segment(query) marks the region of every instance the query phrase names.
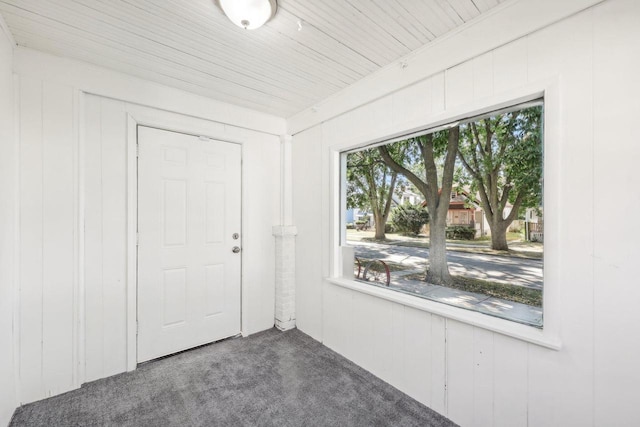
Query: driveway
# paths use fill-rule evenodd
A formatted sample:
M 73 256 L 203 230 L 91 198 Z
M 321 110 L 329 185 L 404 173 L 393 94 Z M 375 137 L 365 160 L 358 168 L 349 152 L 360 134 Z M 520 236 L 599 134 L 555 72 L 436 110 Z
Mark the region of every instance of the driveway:
M 462 275 L 475 278 L 541 290 L 543 283 L 543 264 L 541 260 L 453 251 L 449 249 L 447 253 L 449 269 L 452 274 Z M 415 247 L 388 245 L 378 243 L 359 241 L 348 241 L 349 245 L 354 246 L 355 257 L 386 260 L 405 265 L 412 269 L 424 269 L 429 253 L 428 249 Z

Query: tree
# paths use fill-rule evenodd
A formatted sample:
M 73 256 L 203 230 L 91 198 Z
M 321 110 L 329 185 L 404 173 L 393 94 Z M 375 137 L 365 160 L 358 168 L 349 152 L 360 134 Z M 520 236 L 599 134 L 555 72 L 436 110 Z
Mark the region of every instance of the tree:
M 506 232 L 509 226 L 517 216 L 521 208 L 530 207 L 539 207 L 541 202 L 542 154 L 542 105 L 497 115 L 465 124 L 461 126 L 461 141 L 458 148 L 458 153 L 472 191 L 479 193 L 480 203 L 485 213 L 491 232 L 491 247 L 496 250 L 508 250 Z M 511 203 L 511 210 L 505 215 L 505 208 Z
M 366 210 L 370 208 L 373 214 L 375 226 L 375 239 L 385 239 L 385 227 L 391 208 L 393 196 L 398 179 L 398 174 L 390 169 L 381 159 L 376 149 L 367 149 L 356 152 L 350 153 L 347 156 L 347 207 L 352 208 L 356 207 Z
M 448 268 L 446 250 L 446 222 L 450 199 L 459 141 L 459 127 L 455 127 L 441 131 L 408 139 L 399 143 L 417 147 L 420 162 L 424 164 L 424 178 L 420 177 L 403 164 L 401 160 L 394 156 L 390 146 L 380 146 L 378 149 L 383 160 L 392 170 L 404 176 L 424 195 L 430 217 L 430 233 L 429 266 L 427 271 L 426 280 L 431 283 L 438 284 L 447 284 L 451 282 L 451 278 Z M 439 168 L 436 160 L 443 160 L 441 171 L 441 179 L 439 184 Z
M 399 205 L 393 209 L 391 213 L 394 227 L 399 231 L 411 233 L 417 235 L 425 224 L 429 223 L 429 215 L 427 210 L 419 204 L 411 205 L 413 204 L 405 204 L 403 205 Z

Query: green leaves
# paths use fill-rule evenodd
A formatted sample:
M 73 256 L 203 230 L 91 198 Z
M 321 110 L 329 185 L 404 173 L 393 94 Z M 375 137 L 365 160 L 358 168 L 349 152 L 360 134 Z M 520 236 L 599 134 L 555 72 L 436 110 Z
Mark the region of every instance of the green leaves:
M 458 168 L 458 179 L 462 182 L 468 184 L 472 192 L 480 195 L 480 201 L 492 229 L 492 247 L 506 246 L 506 240 L 498 242 L 504 234 L 504 230 L 513 220 L 521 208 L 539 208 L 542 203 L 543 147 L 542 140 L 542 105 L 500 114 L 470 122 L 461 126 L 461 139 L 458 149 L 459 161 L 463 168 Z M 506 210 L 508 203 L 512 205 L 510 211 Z
M 409 232 L 417 235 L 425 224 L 429 223 L 429 214 L 426 208 L 425 208 L 420 205 L 415 205 L 408 204 L 404 205 L 400 205 L 394 208 L 391 213 L 394 226 L 397 231 L 405 232 Z

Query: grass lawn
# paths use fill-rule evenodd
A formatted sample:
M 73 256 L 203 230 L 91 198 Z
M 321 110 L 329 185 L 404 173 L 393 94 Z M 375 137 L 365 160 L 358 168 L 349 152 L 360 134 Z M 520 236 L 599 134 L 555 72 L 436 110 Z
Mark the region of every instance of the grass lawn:
M 503 284 L 474 278 L 452 275 L 453 283 L 446 286 L 448 287 L 464 291 L 477 293 L 506 300 L 538 307 L 542 307 L 542 291 L 519 286 Z M 418 280 L 425 280 L 425 273 L 420 273 L 408 276 L 407 279 Z
M 538 242 L 529 242 L 523 241 L 521 233 L 508 233 L 507 240 L 509 243 L 509 251 L 497 251 L 490 248 L 491 241 L 489 237 L 485 237 L 470 241 L 464 240 L 447 240 L 447 249 L 462 252 L 485 254 L 509 256 L 513 257 L 539 259 L 543 259 L 543 244 Z M 386 234 L 386 239 L 382 240 L 374 239 L 374 231 L 370 230 L 364 231 L 359 231 L 351 229 L 347 229 L 346 237 L 348 241 L 360 241 L 378 243 L 399 246 L 404 246 L 424 248 L 429 248 L 429 237 L 424 235 L 413 236 L 391 233 Z

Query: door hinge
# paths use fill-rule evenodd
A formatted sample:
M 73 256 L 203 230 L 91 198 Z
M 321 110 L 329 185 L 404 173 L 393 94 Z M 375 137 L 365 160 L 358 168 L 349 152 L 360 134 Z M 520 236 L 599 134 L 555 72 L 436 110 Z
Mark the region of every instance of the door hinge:
M 140 145 L 138 144 L 136 144 L 136 157 L 139 157 L 140 155 Z
M 140 238 L 140 234 L 138 231 L 136 234 L 136 245 L 139 246 Z

